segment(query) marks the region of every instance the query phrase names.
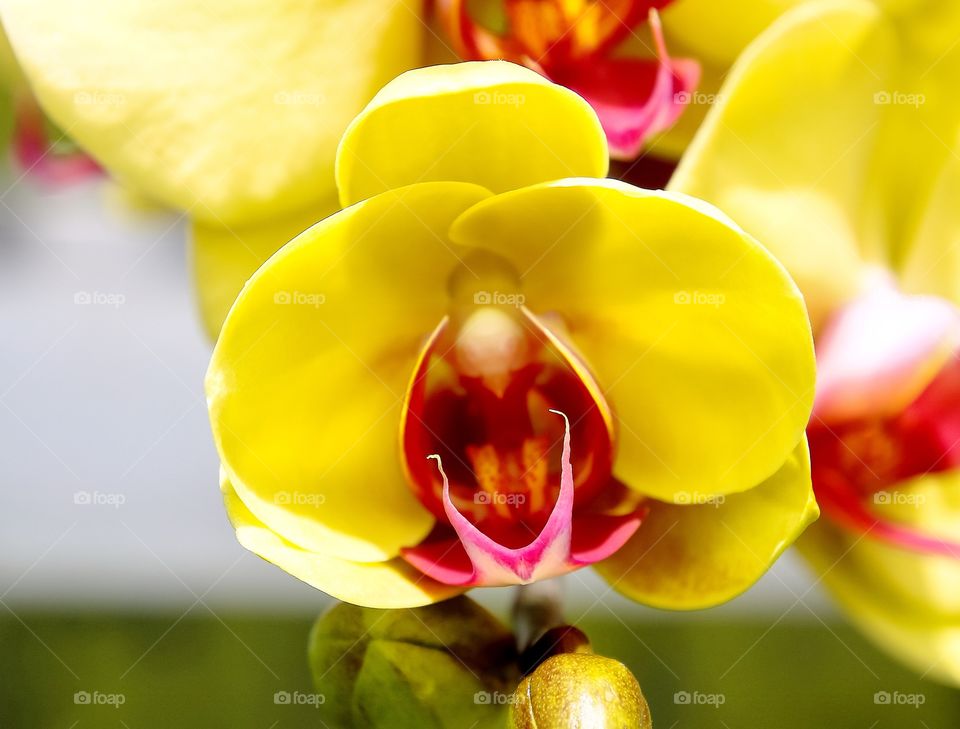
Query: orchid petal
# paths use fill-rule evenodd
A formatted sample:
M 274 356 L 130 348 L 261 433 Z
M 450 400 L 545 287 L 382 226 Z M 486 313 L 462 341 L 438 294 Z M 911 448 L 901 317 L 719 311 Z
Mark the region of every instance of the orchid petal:
M 955 685 L 960 685 L 960 552 L 923 554 L 873 537 L 874 530 L 868 528 L 863 534 L 851 533 L 822 520 L 807 532 L 798 543 L 803 554 L 819 572 L 827 589 L 847 610 L 861 629 L 879 645 L 918 671 Z M 874 507 L 884 520 L 936 538 L 948 539 L 960 531 L 960 490 L 957 483 L 960 473 L 952 472 L 925 476 L 891 487 Z
M 268 221 L 242 226 L 229 226 L 192 220 L 190 239 L 194 284 L 202 321 L 209 336 L 215 341 L 228 312 L 246 282 L 263 263 L 286 243 L 315 223 L 338 210 L 335 192 L 331 189 L 328 201 L 287 216 L 272 217 Z
M 714 208 L 699 201 L 669 193 L 645 191 L 610 180 L 565 180 L 502 194 L 476 205 L 454 223 L 450 236 L 459 243 L 489 250 L 510 261 L 521 275 L 528 306 L 538 312 L 556 311 L 564 319 L 571 339 L 615 407 L 621 435 L 615 473 L 625 484 L 664 502 L 679 492 L 696 490 L 717 494 L 751 489 L 780 468 L 803 435 L 813 398 L 814 359 L 808 321 L 798 290 L 771 255 Z
M 419 572 L 401 559 L 395 558 L 385 562 L 369 563 L 354 562 L 325 554 L 309 551 L 283 538 L 257 519 L 237 495 L 229 481 L 224 479 L 222 486 L 227 513 L 242 546 L 308 584 L 340 600 L 368 607 L 387 609 L 410 608 L 433 603 L 457 595 L 461 590 L 452 585 L 438 583 Z
M 718 498 L 690 492 L 676 503 L 650 502 L 650 511 L 642 526 L 628 543 L 611 557 L 594 567 L 617 591 L 644 604 L 667 609 L 698 609 L 722 603 L 745 591 L 767 571 L 769 567 L 819 514 L 810 482 L 807 446 L 804 439 L 781 469 L 765 482 L 747 492 Z
M 558 498 L 542 530 L 528 545 L 515 549 L 507 548 L 488 537 L 461 514 L 450 499 L 448 480 L 438 456 L 429 456 L 436 460 L 444 484 L 443 499 L 446 514 L 474 568 L 470 584 L 495 585 L 524 584 L 565 573 L 570 570 L 569 558 L 570 554 L 574 489 L 570 455 L 570 439 L 569 422 L 564 414 L 557 412 L 566 420 L 561 467 L 561 484 Z
M 530 70 L 501 60 L 428 67 L 403 74 L 383 88 L 344 133 L 337 155 L 337 183 L 344 206 L 392 188 L 424 181 L 451 180 L 475 183 L 497 192 L 571 175 L 603 177 L 609 168 L 606 141 L 595 113 L 584 100 L 571 91 L 552 83 Z
M 931 382 L 960 343 L 960 310 L 938 297 L 903 295 L 887 283 L 880 283 L 847 305 L 827 323 L 817 341 L 818 381 L 813 416 L 828 423 L 847 419 L 892 416 L 906 408 Z
M 416 4 L 401 0 L 325 0 L 277 3 L 272 0 L 234 0 L 139 2 L 104 0 L 86 5 L 69 0 L 12 0 L 3 4 L 3 23 L 26 74 L 46 112 L 86 150 L 126 184 L 209 223 L 239 225 L 313 206 L 329 195 L 336 146 L 347 124 L 379 87 L 400 72 L 419 64 L 424 27 Z
M 861 261 L 884 258 L 887 245 L 878 222 L 886 209 L 872 169 L 875 144 L 881 133 L 884 107 L 874 101 L 890 82 L 886 76 L 897 55 L 891 30 L 877 6 L 865 0 L 839 0 L 829 3 L 804 3 L 780 18 L 749 46 L 734 66 L 716 101 L 669 186 L 716 204 L 768 248 L 786 266 L 802 290 L 815 327 L 858 287 Z
M 426 183 L 389 192 L 347 209 L 315 225 L 279 251 L 248 281 L 225 322 L 208 371 L 206 387 L 215 445 L 238 496 L 258 519 L 279 535 L 306 550 L 355 561 L 384 561 L 397 555 L 401 547 L 418 543 L 430 532 L 434 519 L 407 487 L 396 450 L 403 394 L 420 350 L 420 341 L 447 312 L 446 279 L 461 262 L 446 236 L 451 220 L 490 193 L 473 185 L 451 183 Z
M 667 52 L 658 16 L 654 10 L 650 12 L 650 24 L 657 52 L 658 59 L 613 58 L 607 59 L 595 58 L 585 65 L 574 64 L 559 74 L 554 74 L 553 79 L 581 94 L 595 109 L 606 133 L 612 158 L 630 160 L 636 158 L 648 137 L 669 128 L 685 109 L 685 101 L 696 87 L 699 80 L 699 65 L 694 61 L 686 59 L 674 61 Z

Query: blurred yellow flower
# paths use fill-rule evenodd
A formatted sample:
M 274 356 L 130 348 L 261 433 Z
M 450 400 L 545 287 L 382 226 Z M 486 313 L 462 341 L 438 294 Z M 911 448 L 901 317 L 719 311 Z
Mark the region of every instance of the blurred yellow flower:
M 813 320 L 818 360 L 818 391 L 809 428 L 814 487 L 826 517 L 800 543 L 825 582 L 867 632 L 922 673 L 960 683 L 960 496 L 955 485 L 960 464 L 960 221 L 956 202 L 960 180 L 960 99 L 954 90 L 960 74 L 960 5 L 943 2 L 845 0 L 807 3 L 785 15 L 745 51 L 672 181 L 670 188 L 705 198 L 722 208 L 781 259 L 801 287 Z
M 205 324 L 213 337 L 245 279 L 278 247 L 314 222 L 337 209 L 332 170 L 337 144 L 348 123 L 382 85 L 398 73 L 423 63 L 425 29 L 420 0 L 231 0 L 132 2 L 113 0 L 84 4 L 68 0 L 12 0 L 3 4 L 3 23 L 34 92 L 51 118 L 123 184 L 185 214 L 191 218 L 195 275 Z
M 593 109 L 577 95 L 520 66 L 491 60 L 410 71 L 387 85 L 350 125 L 339 146 L 335 173 L 344 210 L 315 225 L 280 250 L 248 282 L 225 322 L 207 375 L 207 394 L 227 508 L 243 545 L 336 598 L 377 608 L 427 604 L 475 586 L 526 583 L 594 563 L 615 589 L 647 604 L 692 609 L 725 601 L 750 586 L 818 513 L 812 493 L 804 429 L 812 402 L 813 354 L 809 326 L 798 290 L 774 258 L 715 208 L 681 194 L 647 191 L 604 179 L 608 156 L 604 135 Z

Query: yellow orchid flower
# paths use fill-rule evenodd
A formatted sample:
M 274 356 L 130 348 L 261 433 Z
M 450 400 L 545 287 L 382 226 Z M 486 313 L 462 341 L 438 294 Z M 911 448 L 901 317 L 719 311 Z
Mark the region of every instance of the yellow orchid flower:
M 3 4 L 3 23 L 32 88 L 50 118 L 127 187 L 191 217 L 194 266 L 203 317 L 213 337 L 245 279 L 277 248 L 312 223 L 337 209 L 333 170 L 336 147 L 348 123 L 381 86 L 398 73 L 423 63 L 425 29 L 420 0 L 316 0 L 310 3 L 285 0 L 159 0 L 150 3 L 104 0 L 88 6 L 70 0 L 11 0 Z
M 247 283 L 224 324 L 207 374 L 207 395 L 227 508 L 241 544 L 306 582 L 342 600 L 378 608 L 429 604 L 476 586 L 526 583 L 593 564 L 615 589 L 646 604 L 691 609 L 726 601 L 751 585 L 818 513 L 811 489 L 804 429 L 812 403 L 813 353 L 808 321 L 798 290 L 774 258 L 716 209 L 693 198 L 607 180 L 608 148 L 596 114 L 582 98 L 521 66 L 490 60 L 406 72 L 383 88 L 348 128 L 339 146 L 335 172 L 344 210 L 309 228 L 274 255 Z
M 960 225 L 956 205 L 960 166 L 960 100 L 953 89 L 960 74 L 960 5 L 944 2 L 843 0 L 805 4 L 781 18 L 745 51 L 671 183 L 672 189 L 699 196 L 720 206 L 779 257 L 800 285 L 813 319 L 818 361 L 817 394 L 809 430 L 814 488 L 826 517 L 799 543 L 829 588 L 870 636 L 922 673 L 960 684 L 960 495 L 955 484 L 960 473 Z

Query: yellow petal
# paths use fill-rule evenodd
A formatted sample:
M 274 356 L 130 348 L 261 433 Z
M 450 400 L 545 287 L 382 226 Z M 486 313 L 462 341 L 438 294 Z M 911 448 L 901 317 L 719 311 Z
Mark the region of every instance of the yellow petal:
M 568 180 L 498 195 L 471 209 L 455 223 L 450 235 L 459 243 L 490 249 L 514 264 L 528 306 L 536 313 L 558 312 L 611 403 L 620 428 L 616 475 L 635 489 L 668 502 L 679 492 L 728 493 L 752 488 L 779 469 L 803 434 L 812 403 L 814 376 L 813 350 L 809 326 L 799 293 L 778 262 L 713 207 L 678 194 L 645 191 L 614 181 Z
M 224 224 L 245 222 L 310 206 L 330 193 L 336 145 L 350 120 L 386 81 L 420 61 L 423 26 L 415 4 L 396 0 L 234 0 L 139 2 L 108 0 L 83 5 L 69 0 L 13 0 L 4 4 L 4 22 L 16 52 L 44 108 L 63 129 L 124 182 L 171 206 L 190 211 L 194 217 Z
M 906 291 L 914 293 L 927 293 L 942 296 L 960 306 L 960 221 L 957 204 L 960 194 L 960 139 L 954 139 L 950 150 L 941 149 L 944 159 L 944 166 L 935 179 L 928 203 L 923 212 L 919 227 L 906 253 L 901 273 L 901 283 Z
M 850 618 L 876 642 L 918 672 L 960 686 L 960 558 L 918 553 L 873 538 L 870 533 L 859 535 L 843 531 L 824 520 L 808 531 L 797 544 L 821 576 L 822 582 L 844 607 Z M 875 504 L 874 508 L 886 517 L 941 538 L 956 541 L 960 528 L 960 473 L 954 472 L 924 476 L 890 490 L 889 504 Z
M 406 486 L 398 452 L 401 404 L 423 340 L 444 317 L 447 306 L 446 278 L 460 260 L 444 236 L 455 216 L 490 193 L 464 183 L 428 183 L 386 193 L 347 209 L 315 225 L 278 252 L 249 280 L 226 320 L 212 358 L 206 384 L 213 433 L 221 461 L 237 493 L 249 509 L 274 532 L 305 549 L 355 561 L 380 561 L 395 557 L 401 547 L 418 543 L 429 531 L 434 520 Z
M 340 600 L 367 607 L 390 609 L 418 607 L 443 600 L 462 592 L 462 588 L 451 587 L 431 580 L 399 558 L 379 563 L 358 563 L 306 550 L 282 538 L 257 519 L 243 503 L 227 480 L 222 484 L 226 509 L 239 541 L 244 547 L 310 585 Z
M 682 57 L 689 56 L 708 66 L 713 66 L 721 70 L 728 68 L 751 41 L 780 15 L 804 0 L 739 0 L 735 6 L 710 0 L 683 0 L 669 5 L 661 11 L 664 30 L 667 40 L 675 56 Z
M 405 73 L 384 87 L 347 129 L 337 155 L 337 182 L 343 206 L 395 187 L 424 181 L 449 180 L 471 182 L 498 192 L 539 182 L 571 176 L 605 177 L 608 166 L 607 142 L 594 111 L 581 97 L 527 69 L 501 60 L 429 67 Z
M 883 93 L 890 80 L 883 75 L 894 58 L 888 31 L 876 6 L 865 0 L 848 0 L 829 3 L 805 3 L 779 19 L 751 45 L 733 67 L 717 101 L 681 163 L 669 187 L 715 203 L 782 260 L 804 293 L 815 326 L 856 288 L 861 259 L 881 259 L 885 253 L 878 222 L 881 213 L 880 196 L 871 176 L 872 156 L 881 127 L 883 105 L 875 102 L 875 94 Z
M 242 226 L 228 226 L 192 220 L 191 235 L 191 252 L 196 294 L 203 323 L 209 336 L 215 340 L 229 310 L 244 284 L 261 265 L 282 246 L 301 232 L 338 209 L 335 193 L 331 190 L 330 198 L 327 202 L 290 215 L 268 219 L 265 223 Z
M 614 555 L 596 566 L 600 574 L 619 592 L 644 604 L 669 609 L 698 609 L 722 603 L 745 591 L 761 577 L 779 556 L 819 514 L 810 482 L 808 449 L 805 438 L 784 465 L 775 475 L 748 492 L 705 500 L 702 494 L 693 493 L 673 504 L 653 502 L 649 514 L 629 542 Z

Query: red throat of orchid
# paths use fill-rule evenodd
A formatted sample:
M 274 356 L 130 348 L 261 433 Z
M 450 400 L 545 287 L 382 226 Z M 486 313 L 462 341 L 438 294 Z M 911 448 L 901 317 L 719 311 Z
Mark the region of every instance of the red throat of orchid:
M 669 5 L 673 0 L 504 0 L 507 31 L 501 34 L 492 32 L 474 19 L 468 0 L 436 0 L 437 12 L 460 57 L 477 60 L 505 59 L 527 66 L 548 78 L 577 92 L 591 104 L 600 118 L 614 158 L 630 160 L 637 158 L 645 139 L 673 125 L 699 81 L 700 69 L 696 60 L 674 59 L 668 55 L 657 11 Z M 653 44 L 650 57 L 634 58 L 614 55 L 613 51 L 631 36 L 640 39 L 637 28 L 648 22 Z
M 454 324 L 448 317 L 437 327 L 424 349 L 407 395 L 401 433 L 404 464 L 412 490 L 437 519 L 437 527 L 423 543 L 403 551 L 404 559 L 430 577 L 446 584 L 470 586 L 520 584 L 558 575 L 607 557 L 622 546 L 639 526 L 644 508 L 642 501 L 611 477 L 614 440 L 610 410 L 592 377 L 566 343 L 539 318 L 514 301 L 509 304 L 485 303 L 469 308 Z
M 883 505 L 910 500 L 909 494 L 896 490 L 912 478 L 960 467 L 960 329 L 960 313 L 950 302 L 934 297 L 903 295 L 885 283 L 847 305 L 827 325 L 818 340 L 818 391 L 808 432 L 814 489 L 825 516 L 842 526 L 908 549 L 960 558 L 960 545 L 885 517 Z

